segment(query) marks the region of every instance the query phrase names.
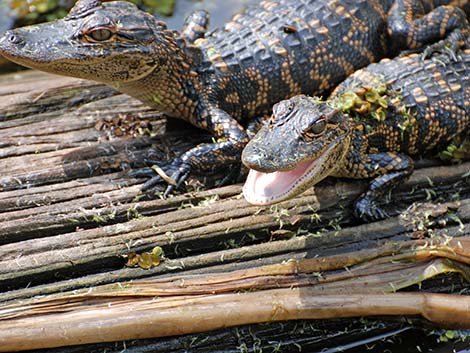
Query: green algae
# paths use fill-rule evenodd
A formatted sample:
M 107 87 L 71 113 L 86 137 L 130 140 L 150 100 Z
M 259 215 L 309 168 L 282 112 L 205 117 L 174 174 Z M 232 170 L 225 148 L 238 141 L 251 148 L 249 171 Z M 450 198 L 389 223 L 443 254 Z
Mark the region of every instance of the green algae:
M 22 0 L 8 0 L 1 3 L 15 19 L 14 27 L 28 25 L 58 19 L 65 17 L 68 12 L 74 4 L 76 0 L 30 0 L 26 1 Z M 127 0 L 134 3 L 143 10 L 154 14 L 158 14 L 166 16 L 172 16 L 175 6 L 176 0 Z

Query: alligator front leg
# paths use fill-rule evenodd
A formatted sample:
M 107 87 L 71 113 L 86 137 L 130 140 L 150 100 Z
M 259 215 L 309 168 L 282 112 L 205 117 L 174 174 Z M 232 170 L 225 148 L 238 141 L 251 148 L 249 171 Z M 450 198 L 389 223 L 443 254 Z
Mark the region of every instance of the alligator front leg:
M 421 0 L 395 0 L 394 4 L 389 12 L 388 21 L 388 31 L 392 41 L 394 54 L 397 54 L 400 50 L 421 48 L 427 44 L 435 42 L 445 38 L 449 34 L 458 29 L 468 28 L 468 21 L 465 13 L 461 8 L 451 5 L 438 6 L 426 14 L 425 7 L 430 6 L 429 1 Z
M 368 190 L 357 199 L 354 206 L 356 216 L 365 220 L 370 221 L 382 219 L 387 217 L 387 213 L 377 205 L 377 201 L 385 194 L 393 188 L 397 186 L 412 174 L 414 164 L 412 159 L 406 155 L 389 152 L 378 153 L 363 155 L 358 158 L 354 158 L 347 156 L 346 160 L 353 161 L 345 167 L 347 171 L 340 175 L 353 178 L 373 178 L 370 183 Z
M 240 124 L 224 111 L 218 108 L 212 108 L 198 118 L 197 125 L 198 126 L 213 133 L 216 140 L 215 143 L 200 145 L 189 150 L 179 157 L 167 164 L 156 163 L 166 176 L 158 175 L 153 168 L 147 168 L 135 171 L 131 174 L 135 177 L 151 177 L 142 187 L 142 191 L 148 190 L 165 181 L 169 184 L 164 194 L 166 197 L 175 187 L 177 188 L 183 183 L 191 172 L 196 171 L 203 171 L 212 169 L 216 169 L 222 166 L 239 162 L 242 150 L 249 140 L 245 130 Z

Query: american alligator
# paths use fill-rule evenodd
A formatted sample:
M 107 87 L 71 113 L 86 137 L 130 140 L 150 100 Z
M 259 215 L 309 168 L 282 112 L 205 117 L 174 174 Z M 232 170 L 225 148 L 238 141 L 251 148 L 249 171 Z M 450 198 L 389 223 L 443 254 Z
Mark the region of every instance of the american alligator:
M 145 12 L 140 11 L 131 3 L 121 1 L 105 2 L 94 0 L 79 0 L 63 20 L 7 31 L 0 40 L 0 54 L 25 66 L 58 74 L 100 81 L 134 97 L 172 117 L 181 118 L 212 133 L 215 139 L 214 143 L 197 146 L 161 168 L 177 186 L 194 170 L 201 171 L 240 161 L 241 151 L 248 141 L 247 133 L 241 123 L 270 113 L 273 104 L 298 94 L 322 94 L 329 91 L 349 74 L 402 48 L 414 48 L 441 38 L 457 28 L 467 26 L 466 13 L 470 12 L 468 1 L 455 0 L 265 0 L 236 16 L 222 29 L 206 34 L 207 18 L 204 13 L 196 14 L 189 19 L 181 33 L 167 29 L 166 25 Z M 152 187 L 163 180 L 151 167 L 134 174 L 152 178 L 143 185 L 144 190 Z M 169 184 L 167 193 L 174 187 Z
M 379 197 L 411 175 L 414 161 L 409 157 L 443 150 L 456 135 L 470 133 L 470 48 L 461 48 L 454 59 L 446 53 L 433 53 L 430 58 L 424 58 L 417 53 L 393 59 L 385 59 L 356 72 L 337 87 L 326 101 L 302 95 L 280 102 L 274 106 L 272 118 L 245 147 L 242 157 L 243 163 L 251 169 L 243 190 L 246 199 L 253 204 L 272 204 L 291 197 L 304 191 L 328 176 L 355 178 L 373 178 L 368 189 L 355 203 L 355 211 L 358 216 L 370 220 L 384 218 L 387 214 L 375 204 Z M 460 45 L 467 39 L 461 32 Z

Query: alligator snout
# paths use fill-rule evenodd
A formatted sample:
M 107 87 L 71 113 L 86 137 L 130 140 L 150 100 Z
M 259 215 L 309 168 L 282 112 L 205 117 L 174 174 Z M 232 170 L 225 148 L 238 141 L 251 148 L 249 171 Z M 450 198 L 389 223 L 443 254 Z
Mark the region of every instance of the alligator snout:
M 242 161 L 248 168 L 263 172 L 270 172 L 272 168 L 274 171 L 275 169 L 274 165 L 271 163 L 272 158 L 266 152 L 259 148 L 253 147 L 253 144 L 248 144 L 245 148 L 242 154 Z
M 11 60 L 15 58 L 21 57 L 25 47 L 26 43 L 23 36 L 16 30 L 9 30 L 0 35 L 0 54 L 6 58 Z
M 17 45 L 22 43 L 23 41 L 19 35 L 14 31 L 10 30 L 1 35 L 0 40 L 0 53 L 2 53 L 2 49 L 7 51 L 7 48 L 11 48 L 13 46 L 17 46 Z

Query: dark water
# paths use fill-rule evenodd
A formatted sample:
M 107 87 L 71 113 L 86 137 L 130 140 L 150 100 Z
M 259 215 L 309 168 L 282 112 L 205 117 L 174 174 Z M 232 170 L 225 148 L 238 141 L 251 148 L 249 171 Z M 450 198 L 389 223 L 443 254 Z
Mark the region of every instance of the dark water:
M 0 0 L 0 33 L 2 33 L 7 30 L 11 28 L 14 24 L 15 23 L 15 19 L 10 13 L 8 4 L 4 0 Z
M 17 0 L 0 0 L 0 33 L 16 26 L 22 26 L 34 23 L 42 22 L 57 18 L 63 17 L 74 4 L 74 0 L 53 0 L 48 2 L 48 0 L 28 0 L 24 2 L 20 2 Z M 169 27 L 175 29 L 180 29 L 183 22 L 189 13 L 195 10 L 206 9 L 211 15 L 211 29 L 222 25 L 230 19 L 233 14 L 239 11 L 249 4 L 254 4 L 259 2 L 259 0 L 234 0 L 230 1 L 218 0 L 176 0 L 175 11 L 171 17 L 162 16 L 155 13 L 156 17 L 163 20 L 168 23 Z M 45 10 L 40 11 L 37 5 L 44 5 Z M 152 12 L 152 9 L 146 8 L 145 10 Z
M 222 0 L 203 0 L 199 1 L 193 0 L 177 0 L 174 12 L 172 16 L 168 17 L 157 14 L 154 15 L 168 24 L 169 28 L 180 30 L 185 18 L 193 11 L 203 9 L 210 13 L 210 31 L 221 26 L 226 22 L 236 13 L 240 11 L 249 4 L 254 4 L 259 3 L 259 0 L 234 0 L 230 1 Z M 19 5 L 11 0 L 0 0 L 0 34 L 14 27 L 40 22 L 47 21 L 48 16 L 58 17 L 62 17 L 62 14 L 66 14 L 68 10 L 73 4 L 74 0 L 61 0 L 57 3 L 57 7 L 51 7 L 53 12 L 42 14 L 32 13 L 24 16 L 18 15 L 18 11 L 12 11 L 14 7 Z M 0 62 L 0 74 L 12 71 L 22 70 L 23 68 L 13 64 L 7 64 Z
M 258 0 L 234 0 L 230 1 L 224 0 L 205 0 L 201 1 L 187 0 L 177 0 L 174 16 L 170 17 L 156 16 L 158 17 L 166 22 L 170 28 L 176 29 L 180 29 L 183 22 L 187 15 L 193 11 L 203 9 L 209 12 L 211 16 L 211 22 L 210 29 L 213 29 L 222 25 L 230 19 L 234 13 L 238 12 L 249 4 L 255 4 L 261 2 Z

